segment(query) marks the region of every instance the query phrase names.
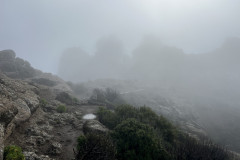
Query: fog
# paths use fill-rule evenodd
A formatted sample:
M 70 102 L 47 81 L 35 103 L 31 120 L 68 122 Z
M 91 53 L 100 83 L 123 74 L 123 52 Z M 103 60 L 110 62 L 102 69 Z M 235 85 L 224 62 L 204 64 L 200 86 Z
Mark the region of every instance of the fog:
M 105 36 L 114 35 L 118 37 L 124 45 L 127 52 L 132 52 L 138 45 L 141 41 L 144 35 L 152 34 L 159 37 L 166 44 L 183 49 L 187 53 L 201 53 L 213 50 L 220 46 L 227 37 L 240 37 L 240 24 L 239 20 L 240 13 L 239 8 L 240 2 L 235 0 L 197 0 L 193 1 L 187 0 L 123 0 L 119 1 L 103 0 L 99 1 L 93 0 L 49 0 L 23 0 L 19 1 L 15 0 L 0 0 L 0 50 L 9 48 L 15 50 L 18 56 L 30 61 L 33 66 L 47 72 L 58 73 L 58 60 L 61 54 L 65 49 L 73 47 L 79 47 L 89 53 L 95 53 L 95 42 Z
M 227 147 L 236 151 L 240 151 L 240 145 L 238 135 L 240 132 L 240 126 L 238 125 L 240 109 L 239 105 L 240 89 L 240 62 L 240 38 L 228 38 L 216 49 L 207 53 L 197 54 L 187 54 L 182 49 L 164 44 L 158 37 L 151 35 L 144 36 L 139 44 L 131 53 L 127 53 L 123 44 L 116 36 L 109 36 L 101 38 L 96 44 L 96 51 L 90 54 L 80 48 L 69 48 L 63 52 L 59 66 L 59 70 L 58 74 L 65 79 L 77 83 L 83 82 L 78 86 L 81 93 L 84 88 L 105 88 L 110 87 L 120 91 L 121 94 L 126 94 L 125 98 L 127 102 L 137 105 L 148 105 L 158 110 L 163 106 L 176 107 L 178 113 L 174 116 L 173 111 L 167 112 L 165 116 L 169 116 L 170 119 L 174 119 L 181 114 L 180 117 L 196 123 L 205 131 L 210 138 Z M 194 118 L 188 118 L 191 114 Z M 83 94 L 79 97 L 87 96 Z
M 180 99 L 188 102 L 181 104 L 196 117 L 198 123 L 204 128 L 212 138 L 234 150 L 240 151 L 240 140 L 237 136 L 240 132 L 240 126 L 235 122 L 239 122 L 240 104 L 239 100 L 240 94 L 240 62 L 240 19 L 240 1 L 234 0 L 140 0 L 121 0 L 117 1 L 109 0 L 40 0 L 0 0 L 0 50 L 11 49 L 15 51 L 18 57 L 26 59 L 36 68 L 46 72 L 50 72 L 58 75 L 65 80 L 77 83 L 92 82 L 91 85 L 99 86 L 93 82 L 99 79 L 105 82 L 104 87 L 112 87 L 108 79 L 122 84 L 114 87 L 126 93 L 135 89 L 148 98 L 155 96 L 167 97 L 173 100 Z M 138 99 L 143 105 L 148 103 L 143 99 Z M 121 83 L 126 80 L 130 81 L 128 85 Z

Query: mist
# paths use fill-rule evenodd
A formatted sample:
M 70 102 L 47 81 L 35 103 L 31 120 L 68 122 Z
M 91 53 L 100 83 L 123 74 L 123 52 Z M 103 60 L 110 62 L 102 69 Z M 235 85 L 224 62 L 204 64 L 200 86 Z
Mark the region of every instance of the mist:
M 176 46 L 182 49 L 187 53 L 199 53 L 208 52 L 215 49 L 220 46 L 226 37 L 240 37 L 240 24 L 239 20 L 240 13 L 239 8 L 240 2 L 233 0 L 226 1 L 224 0 L 211 0 L 213 1 L 201 0 L 194 1 L 186 0 L 172 0 L 168 1 L 164 0 L 159 1 L 155 0 L 127 0 L 117 1 L 105 0 L 101 1 L 89 0 L 91 1 L 81 0 L 77 1 L 71 0 L 70 1 L 64 0 L 60 2 L 56 0 L 44 0 L 40 1 L 24 0 L 20 1 L 12 0 L 1 0 L 0 11 L 0 50 L 11 48 L 21 57 L 29 61 L 35 67 L 47 72 L 58 73 L 58 60 L 61 54 L 66 48 L 79 47 L 89 53 L 95 53 L 95 42 L 105 36 L 112 35 L 117 36 L 124 44 L 126 52 L 132 52 L 141 41 L 143 36 L 151 34 L 157 36 L 165 43 L 171 46 Z
M 208 135 L 219 143 L 227 146 L 231 149 L 239 151 L 240 147 L 236 137 L 240 130 L 240 127 L 235 122 L 239 121 L 238 114 L 240 113 L 239 102 L 240 90 L 240 74 L 239 70 L 240 66 L 239 62 L 240 56 L 240 38 L 227 38 L 221 46 L 211 52 L 199 54 L 186 54 L 182 49 L 164 44 L 160 39 L 155 36 L 144 36 L 139 44 L 131 53 L 127 53 L 123 44 L 117 37 L 113 36 L 104 37 L 97 41 L 95 53 L 88 53 L 80 48 L 69 48 L 63 52 L 59 66 L 59 70 L 58 74 L 65 79 L 82 85 L 88 88 L 105 88 L 110 87 L 120 91 L 122 94 L 132 92 L 125 97 L 129 103 L 136 105 L 148 105 L 158 110 L 157 106 L 162 105 L 163 101 L 158 99 L 167 99 L 173 102 L 177 109 L 181 110 L 188 116 L 192 115 L 197 123 L 206 130 Z M 173 119 L 174 116 L 168 111 L 166 115 Z
M 90 88 L 104 88 L 111 87 L 122 93 L 135 92 L 131 94 L 123 94 L 130 104 L 147 105 L 160 112 L 159 106 L 170 106 L 174 106 L 179 116 L 188 118 L 193 116 L 196 123 L 204 129 L 211 138 L 235 151 L 240 151 L 240 140 L 238 136 L 240 132 L 239 119 L 240 107 L 240 70 L 240 23 L 239 19 L 240 15 L 240 1 L 232 0 L 197 0 L 193 1 L 187 0 L 123 0 L 119 1 L 105 0 L 98 1 L 94 0 L 50 0 L 24 0 L 20 1 L 12 0 L 0 0 L 0 50 L 11 49 L 15 51 L 18 56 L 30 62 L 32 66 L 45 72 L 50 72 L 56 74 L 63 79 Z M 172 112 L 167 112 L 166 116 L 173 117 Z

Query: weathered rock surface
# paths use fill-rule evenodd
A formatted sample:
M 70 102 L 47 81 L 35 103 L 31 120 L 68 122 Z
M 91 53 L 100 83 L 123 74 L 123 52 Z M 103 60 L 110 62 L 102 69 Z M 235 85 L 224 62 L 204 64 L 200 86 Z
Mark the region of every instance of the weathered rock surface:
M 28 84 L 21 81 L 11 79 L 2 74 L 0 74 L 0 103 L 1 101 L 0 110 L 0 119 L 1 117 L 0 123 L 2 123 L 5 127 L 5 138 L 9 136 L 17 125 L 25 121 L 30 118 L 32 112 L 38 107 L 39 101 L 39 96 L 37 95 L 32 91 L 35 87 L 33 86 L 28 85 Z
M 33 152 L 23 152 L 24 155 L 26 160 L 55 160 L 46 155 L 40 155 L 40 156 Z
M 61 144 L 57 142 L 53 142 L 49 149 L 49 154 L 52 155 L 58 155 L 62 153 L 62 145 Z
M 0 159 L 2 160 L 3 159 L 3 155 L 4 145 L 3 146 L 4 142 L 4 127 L 1 123 L 0 125 Z
M 6 50 L 4 51 L 0 51 L 0 160 L 2 159 L 4 145 L 17 145 L 21 147 L 27 159 L 34 160 L 70 159 L 74 158 L 73 148 L 77 147 L 77 137 L 82 134 L 82 109 L 78 106 L 74 106 L 64 103 L 67 107 L 67 113 L 63 113 L 61 114 L 56 112 L 56 108 L 63 103 L 55 99 L 58 94 L 62 92 L 71 92 L 71 90 L 65 82 L 56 76 L 47 73 L 43 73 L 31 67 L 29 63 L 19 58 L 17 58 L 14 52 L 10 50 Z
M 30 63 L 20 58 L 16 58 L 16 55 L 14 51 L 10 50 L 2 50 L 4 51 L 0 51 L 0 70 L 5 74 L 10 77 L 15 78 L 21 78 L 19 79 L 25 78 L 32 77 L 39 73 L 41 71 L 38 71 L 31 67 Z
M 63 80 L 56 76 L 51 74 L 52 73 L 44 73 L 38 70 L 33 68 L 29 62 L 17 57 L 16 56 L 15 52 L 11 50 L 2 50 L 4 51 L 0 51 L 0 72 L 1 72 L 11 78 L 18 79 L 27 80 L 32 83 L 34 83 L 45 86 L 54 88 L 54 89 L 68 92 L 72 92 L 69 86 Z
M 83 131 L 85 134 L 90 133 L 96 134 L 94 133 L 104 134 L 108 132 L 108 129 L 98 121 L 96 120 L 87 120 L 84 124 L 83 129 Z

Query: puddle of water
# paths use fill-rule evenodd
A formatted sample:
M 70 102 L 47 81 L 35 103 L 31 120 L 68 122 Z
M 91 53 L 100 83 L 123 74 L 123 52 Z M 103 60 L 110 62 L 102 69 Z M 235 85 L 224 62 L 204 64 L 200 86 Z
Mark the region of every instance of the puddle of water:
M 95 119 L 96 117 L 96 115 L 92 114 L 87 114 L 83 116 L 83 119 Z

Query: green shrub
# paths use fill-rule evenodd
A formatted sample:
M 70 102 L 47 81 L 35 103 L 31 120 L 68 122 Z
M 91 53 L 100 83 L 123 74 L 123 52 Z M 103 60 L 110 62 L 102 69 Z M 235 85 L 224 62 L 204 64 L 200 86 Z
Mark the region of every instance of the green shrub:
M 39 103 L 41 107 L 45 107 L 47 105 L 47 101 L 44 99 L 40 99 L 40 102 Z
M 76 103 L 74 104 L 79 103 L 79 101 L 76 97 L 72 97 L 72 98 L 73 103 Z
M 25 160 L 25 158 L 22 152 L 22 149 L 21 148 L 17 146 L 12 145 L 10 146 L 6 146 L 4 149 L 4 153 L 3 160 Z
M 99 121 L 109 128 L 109 129 L 113 129 L 118 123 L 118 119 L 114 111 L 113 113 L 111 110 L 106 109 L 103 107 L 99 107 L 97 114 Z
M 125 102 L 119 93 L 116 90 L 109 88 L 104 89 L 106 90 L 95 88 L 92 93 L 92 95 L 90 99 L 92 101 L 103 103 L 110 108 L 114 108 L 117 106 L 115 105 L 125 104 Z
M 104 134 L 98 134 L 94 133 L 96 134 L 87 134 L 86 136 L 82 136 L 78 137 L 78 145 L 77 147 L 78 151 L 76 156 L 76 160 L 97 160 L 95 159 L 102 160 L 114 160 L 115 158 L 115 152 L 116 154 L 115 148 L 109 136 Z
M 64 105 L 59 105 L 57 108 L 57 112 L 60 113 L 62 113 L 66 112 L 66 106 Z
M 135 119 L 129 119 L 125 120 L 116 127 L 113 131 L 112 136 L 117 145 L 117 155 L 118 159 L 123 160 L 153 160 L 162 159 L 166 160 L 170 158 L 167 152 L 164 150 L 162 145 L 160 139 L 158 139 L 154 132 L 153 128 L 148 125 L 144 124 L 140 122 Z
M 158 134 L 160 136 L 165 140 L 171 143 L 175 140 L 176 136 L 176 129 L 168 120 L 161 116 L 159 116 L 153 111 L 148 107 L 144 106 L 139 108 L 134 107 L 130 105 L 120 105 L 114 109 L 114 111 L 100 107 L 97 113 L 97 114 L 99 121 L 109 128 L 109 129 L 113 129 L 119 124 L 123 121 L 129 118 L 133 118 L 142 123 L 151 126 Z
M 87 142 L 87 138 L 84 136 L 82 135 L 78 137 L 77 141 L 78 143 L 77 148 L 79 152 L 83 152 L 84 148 L 84 146 L 85 146 Z
M 111 136 L 117 150 L 117 154 L 116 155 L 119 160 L 148 160 L 152 159 L 171 160 L 218 160 L 234 160 L 233 156 L 230 152 L 219 146 L 214 144 L 210 141 L 199 141 L 193 138 L 182 132 L 172 125 L 167 119 L 162 116 L 159 116 L 155 113 L 149 108 L 144 106 L 144 107 L 135 108 L 135 107 L 128 105 L 122 105 L 112 110 L 103 108 L 99 108 L 98 113 L 98 117 L 99 121 L 108 127 L 111 131 Z

